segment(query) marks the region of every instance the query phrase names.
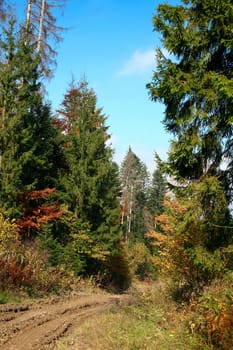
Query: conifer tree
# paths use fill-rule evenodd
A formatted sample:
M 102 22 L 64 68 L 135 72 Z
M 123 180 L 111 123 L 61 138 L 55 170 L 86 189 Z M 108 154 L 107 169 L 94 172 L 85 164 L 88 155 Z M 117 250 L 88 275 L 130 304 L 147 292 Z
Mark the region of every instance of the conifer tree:
M 148 180 L 148 172 L 146 167 L 143 163 L 136 155 L 132 150 L 130 146 L 129 149 L 122 163 L 120 171 L 120 176 L 122 189 L 121 204 L 121 221 L 124 230 L 126 242 L 128 242 L 129 238 L 133 241 L 143 241 L 143 236 L 146 231 L 145 224 L 146 200 L 147 200 L 146 196 Z
M 151 83 L 147 86 L 153 100 L 158 100 L 164 103 L 166 107 L 164 122 L 166 129 L 174 136 L 168 156 L 168 166 L 167 170 L 179 180 L 184 179 L 192 181 L 206 175 L 219 177 L 225 185 L 225 192 L 230 202 L 232 198 L 232 136 L 233 132 L 232 123 L 233 106 L 232 83 L 233 76 L 232 71 L 233 56 L 232 47 L 233 6 L 230 0 L 225 1 L 215 0 L 189 0 L 178 6 L 164 4 L 158 5 L 158 12 L 154 17 L 154 29 L 161 33 L 163 46 L 170 55 L 165 55 L 163 50 L 157 50 L 157 68 L 154 73 Z
M 62 120 L 63 137 L 64 151 L 67 163 L 67 170 L 61 180 L 65 194 L 64 200 L 68 208 L 69 212 L 72 212 L 77 224 L 75 240 L 78 241 L 84 236 L 82 246 L 77 249 L 79 253 L 85 261 L 87 273 L 94 274 L 104 270 L 105 268 L 110 269 L 111 261 L 115 261 L 114 265 L 121 254 L 120 242 L 121 234 L 120 235 L 119 208 L 117 197 L 119 192 L 118 169 L 112 160 L 112 148 L 106 144 L 110 137 L 108 133 L 108 129 L 105 124 L 106 118 L 101 109 L 97 107 L 97 100 L 96 95 L 93 90 L 89 88 L 87 83 L 84 79 L 79 85 L 71 84 L 66 94 L 58 112 L 60 121 Z M 80 232 L 81 224 L 84 229 Z M 83 246 L 87 243 L 87 249 Z
M 148 196 L 147 205 L 150 212 L 153 217 L 160 215 L 163 211 L 163 204 L 164 198 L 166 191 L 166 182 L 163 175 L 161 170 L 158 168 L 153 172 L 152 176 L 152 180 L 150 185 L 148 189 Z
M 231 1 L 211 0 L 183 0 L 181 5 L 174 6 L 167 4 L 158 5 L 158 11 L 154 18 L 154 27 L 162 36 L 162 42 L 165 50 L 157 50 L 157 67 L 153 75 L 152 82 L 147 86 L 153 100 L 163 102 L 166 106 L 164 122 L 165 127 L 173 136 L 167 162 L 160 162 L 162 170 L 175 178 L 174 192 L 167 209 L 170 213 L 158 216 L 157 221 L 163 223 L 162 235 L 157 231 L 156 238 L 166 251 L 169 246 L 167 241 L 171 241 L 169 254 L 172 259 L 176 260 L 179 284 L 183 280 L 183 288 L 185 284 L 183 274 L 188 271 L 191 277 L 189 283 L 193 288 L 195 284 L 199 287 L 225 272 L 227 268 L 232 269 L 232 263 L 229 264 L 223 252 L 226 251 L 232 262 L 232 226 L 230 222 L 229 205 L 233 198 L 232 188 L 233 140 L 233 94 L 232 90 L 233 72 L 232 30 L 233 6 Z M 183 206 L 183 202 L 188 202 L 188 211 Z M 187 255 L 182 257 L 181 250 Z M 163 250 L 161 256 L 165 256 Z
M 4 55 L 1 62 L 0 68 L 1 72 L 0 85 L 1 89 L 0 94 L 1 119 L 0 140 L 1 149 L 0 198 L 1 207 L 8 217 L 21 219 L 24 217 L 33 217 L 31 210 L 36 210 L 37 204 L 34 203 L 39 201 L 40 205 L 45 201 L 46 194 L 38 192 L 50 188 L 55 188 L 57 176 L 57 167 L 56 162 L 59 157 L 59 151 L 56 141 L 56 131 L 52 124 L 50 106 L 43 102 L 40 85 L 39 57 L 35 52 L 32 47 L 25 43 L 24 29 L 17 31 L 14 22 L 11 22 L 8 30 L 4 30 L 5 36 L 1 43 Z M 49 195 L 49 191 L 45 192 Z M 32 191 L 33 195 L 29 195 Z

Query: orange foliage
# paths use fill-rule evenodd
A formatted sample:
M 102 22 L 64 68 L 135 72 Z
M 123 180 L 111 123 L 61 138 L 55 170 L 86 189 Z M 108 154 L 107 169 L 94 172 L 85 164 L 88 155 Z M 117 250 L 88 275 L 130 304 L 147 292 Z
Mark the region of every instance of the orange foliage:
M 233 344 L 233 301 L 232 299 L 232 304 L 227 306 L 228 305 L 224 305 L 218 315 L 214 315 L 211 313 L 208 314 L 206 318 L 207 324 L 208 335 L 216 342 L 222 344 Z
M 41 199 L 46 199 L 53 193 L 55 193 L 56 189 L 54 188 L 45 188 L 47 189 L 39 190 L 29 191 L 25 193 L 24 194 L 23 196 L 25 200 L 37 201 Z
M 65 124 L 64 123 L 63 119 L 57 118 L 59 117 L 54 117 L 52 121 L 53 125 L 62 132 L 66 131 L 67 128 Z
M 56 190 L 53 188 L 47 188 L 43 190 L 38 190 L 27 192 L 23 195 L 24 209 L 24 216 L 18 219 L 16 223 L 20 233 L 25 233 L 29 235 L 32 230 L 38 231 L 41 229 L 41 225 L 46 223 L 50 221 L 56 220 L 62 215 L 63 211 L 59 209 L 58 204 L 56 203 L 51 205 L 47 205 L 42 202 L 47 200 L 51 194 L 54 194 Z
M 164 232 L 172 234 L 174 231 L 174 230 L 171 223 L 171 219 L 169 215 L 164 213 L 160 215 L 161 216 L 156 217 L 156 225 L 157 225 L 161 226 Z
M 44 224 L 52 220 L 56 220 L 57 219 L 62 215 L 63 211 L 58 209 L 57 205 L 52 205 L 48 206 L 42 205 L 32 211 L 32 215 L 25 216 L 21 218 L 16 221 L 17 225 L 21 232 L 24 231 L 24 232 L 28 232 L 28 230 L 33 229 L 40 230 L 41 228 L 41 224 Z
M 24 266 L 17 262 L 18 261 L 10 260 L 0 259 L 0 281 L 2 285 L 6 285 L 8 288 L 12 286 L 19 286 L 23 284 L 30 284 L 33 271 L 32 271 L 28 265 Z
M 186 250 L 184 247 L 186 241 L 188 241 L 188 237 L 184 235 L 177 234 L 179 225 L 187 209 L 185 205 L 181 204 L 176 200 L 168 198 L 166 198 L 164 202 L 164 207 L 166 208 L 166 212 L 160 215 L 155 218 L 156 226 L 157 230 L 151 231 L 146 234 L 145 238 L 149 240 L 151 246 L 157 247 L 158 255 L 154 257 L 154 263 L 159 267 L 162 272 L 170 276 L 174 273 L 179 273 L 185 278 L 192 274 L 192 269 L 190 269 L 190 260 Z

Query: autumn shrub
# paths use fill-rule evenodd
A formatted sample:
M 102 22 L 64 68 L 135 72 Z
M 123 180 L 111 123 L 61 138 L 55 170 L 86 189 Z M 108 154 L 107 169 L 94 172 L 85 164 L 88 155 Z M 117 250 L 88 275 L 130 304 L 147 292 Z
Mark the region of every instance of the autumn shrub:
M 4 288 L 16 288 L 31 283 L 32 273 L 31 269 L 27 266 L 22 266 L 19 262 L 12 260 L 7 260 L 1 259 L 0 262 L 1 276 L 0 274 L 1 283 L 1 287 Z
M 0 277 L 1 295 L 5 294 L 11 291 L 25 291 L 29 294 L 34 294 L 48 293 L 53 291 L 57 291 L 65 285 L 69 285 L 70 279 L 69 275 L 65 273 L 61 269 L 52 267 L 49 262 L 49 257 L 47 249 L 42 249 L 37 240 L 28 240 L 20 241 L 18 237 L 18 233 L 16 224 L 6 219 L 0 213 Z
M 9 286 L 20 283 L 23 279 L 27 279 L 28 271 L 25 269 L 20 267 L 18 260 L 18 253 L 20 244 L 18 240 L 17 228 L 15 224 L 4 218 L 2 214 L 0 214 L 0 278 L 1 290 Z
M 233 276 L 227 274 L 224 278 L 213 281 L 211 285 L 205 289 L 204 294 L 191 304 L 191 308 L 194 312 L 193 319 L 189 322 L 192 328 L 192 332 L 195 332 L 203 337 L 209 345 L 217 349 L 227 350 L 232 349 L 233 339 Z
M 41 252 L 38 248 L 36 242 L 30 244 L 30 246 L 24 245 L 20 245 L 11 257 L 7 259 L 0 259 L 0 274 L 1 288 L 3 289 L 24 291 L 31 295 L 39 295 L 59 291 L 62 286 L 62 279 L 64 274 L 61 269 L 56 269 L 50 266 L 46 252 Z
M 7 259 L 8 255 L 11 255 L 12 249 L 12 247 L 18 244 L 18 237 L 16 225 L 8 219 L 4 219 L 3 215 L 0 212 L 0 255 L 6 259 Z
M 214 177 L 207 177 L 207 178 L 188 186 L 182 194 L 176 196 L 172 195 L 165 198 L 164 204 L 165 212 L 156 218 L 156 230 L 146 234 L 146 238 L 150 240 L 151 244 L 156 246 L 158 253 L 154 260 L 161 272 L 171 277 L 173 284 L 172 288 L 175 296 L 181 299 L 188 299 L 194 294 L 198 295 L 205 285 L 210 284 L 212 280 L 220 277 L 230 268 L 232 257 L 232 253 L 229 248 L 232 239 L 226 224 L 228 210 L 227 209 L 226 200 L 220 182 Z
M 149 250 L 144 243 L 137 243 L 130 247 L 129 250 L 130 267 L 133 274 L 134 275 L 141 280 L 143 280 L 147 278 L 156 278 L 157 272 L 157 270 L 154 264 L 153 259 Z
M 21 248 L 21 266 L 24 266 L 31 272 L 30 277 L 31 278 L 21 282 L 21 287 L 25 290 L 30 294 L 40 294 L 47 293 L 55 291 L 59 288 L 59 270 L 52 268 L 48 261 L 48 252 L 40 248 L 36 240 L 32 242 L 30 240 L 28 244 L 24 244 Z

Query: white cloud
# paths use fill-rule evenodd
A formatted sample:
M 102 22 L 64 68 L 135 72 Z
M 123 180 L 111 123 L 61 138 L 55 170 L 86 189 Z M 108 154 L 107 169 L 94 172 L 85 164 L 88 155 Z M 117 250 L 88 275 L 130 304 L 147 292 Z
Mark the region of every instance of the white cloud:
M 148 50 L 144 51 L 140 49 L 137 49 L 132 55 L 124 64 L 122 68 L 118 72 L 118 76 L 119 76 L 140 75 L 152 69 L 154 66 L 156 62 L 155 57 L 155 50 Z

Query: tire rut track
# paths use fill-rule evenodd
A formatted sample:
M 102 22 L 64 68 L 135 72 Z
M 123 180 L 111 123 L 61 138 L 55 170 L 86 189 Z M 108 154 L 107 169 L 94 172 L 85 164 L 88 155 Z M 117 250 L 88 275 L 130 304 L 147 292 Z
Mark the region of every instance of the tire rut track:
M 131 299 L 128 295 L 101 295 L 66 297 L 48 301 L 42 301 L 29 304 L 15 305 L 4 305 L 0 306 L 0 346 L 1 350 L 38 350 L 53 349 L 56 340 L 68 335 L 86 319 L 107 310 L 113 305 L 129 304 Z

